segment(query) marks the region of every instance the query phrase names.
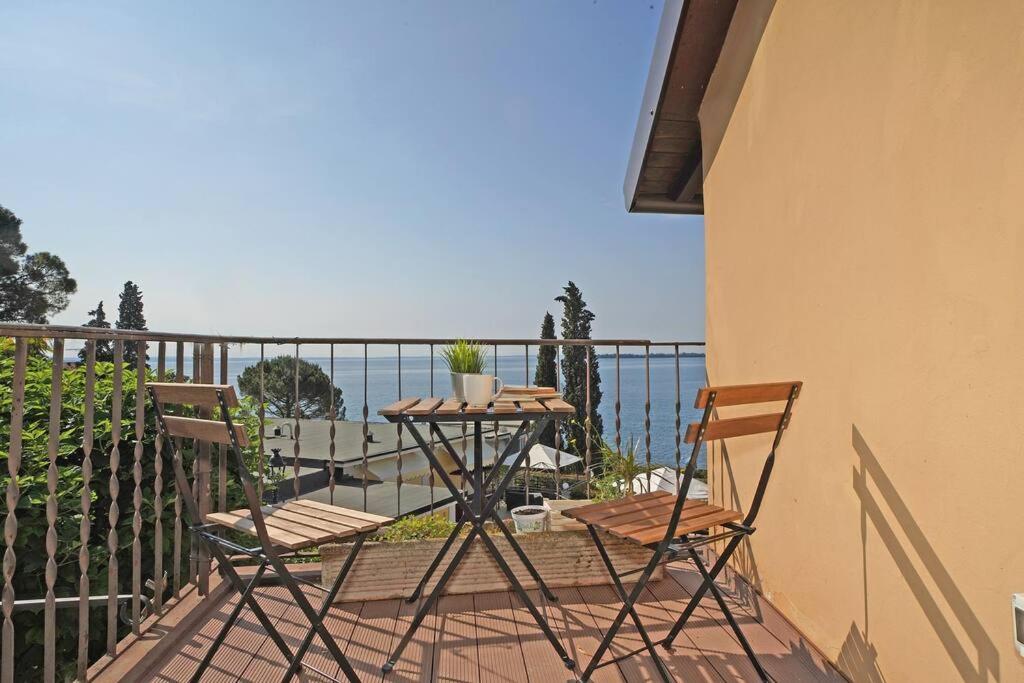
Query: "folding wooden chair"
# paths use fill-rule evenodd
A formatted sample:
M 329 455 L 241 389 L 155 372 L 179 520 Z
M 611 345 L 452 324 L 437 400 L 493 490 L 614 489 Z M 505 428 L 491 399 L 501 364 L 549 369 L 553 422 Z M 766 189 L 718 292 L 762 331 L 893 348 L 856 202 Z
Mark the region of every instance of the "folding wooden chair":
M 249 444 L 244 428 L 233 424 L 229 409 L 239 406 L 234 387 L 227 385 L 148 383 L 147 388 L 153 403 L 160 433 L 166 439 L 175 438 L 173 463 L 177 488 L 185 503 L 185 517 L 194 539 L 208 549 L 222 574 L 242 596 L 190 680 L 198 682 L 246 604 L 290 664 L 282 681 L 289 681 L 303 667 L 334 680 L 332 675 L 302 663 L 302 658 L 310 646 L 315 634 L 319 636 L 349 681 L 359 681 L 358 676 L 324 625 L 323 620 L 367 536 L 394 519 L 305 500 L 296 500 L 273 506 L 264 506 L 240 450 Z M 181 437 L 228 445 L 234 453 L 248 508 L 207 515 L 204 521 L 182 465 Z M 311 625 L 294 654 L 252 594 L 268 569 L 276 574 Z M 282 558 L 282 551 L 288 553 L 342 539 L 354 539 L 353 549 L 330 588 L 292 575 Z M 219 408 L 219 420 L 166 415 L 164 404 L 188 405 L 211 411 Z M 248 583 L 244 582 L 230 562 L 228 552 L 247 556 L 257 562 L 257 569 Z M 257 536 L 259 547 L 244 547 L 217 534 L 226 528 Z M 326 595 L 320 609 L 314 609 L 299 583 L 324 591 Z
M 764 682 L 770 680 L 741 630 L 715 581 L 742 539 L 755 531 L 753 524 L 760 508 L 783 432 L 788 426 L 794 402 L 802 386 L 801 382 L 712 387 L 699 390 L 694 407 L 703 410 L 701 422 L 689 425 L 684 439 L 693 446 L 677 496 L 661 491 L 565 510 L 561 513 L 586 525 L 611 576 L 623 605 L 580 678 L 586 682 L 595 669 L 645 651 L 650 652 L 664 681 L 673 680 L 655 647 L 656 643 L 668 649 L 706 592 L 710 590 L 757 673 Z M 708 441 L 771 432 L 775 435 L 747 514 L 686 498 L 702 445 Z M 682 555 L 691 559 L 703 577 L 702 583 L 666 637 L 658 643 L 652 642 L 634 607 L 659 562 L 673 560 Z M 627 575 L 617 573 L 603 545 L 599 531 L 644 546 L 652 547 L 654 552 L 631 591 L 627 592 L 620 579 Z M 628 614 L 634 621 L 645 646 L 604 662 L 600 661 Z M 716 407 L 786 401 L 782 412 L 717 420 Z M 727 539 L 728 543 L 712 567 L 707 569 L 696 548 Z M 721 532 L 711 533 L 711 527 L 721 527 Z

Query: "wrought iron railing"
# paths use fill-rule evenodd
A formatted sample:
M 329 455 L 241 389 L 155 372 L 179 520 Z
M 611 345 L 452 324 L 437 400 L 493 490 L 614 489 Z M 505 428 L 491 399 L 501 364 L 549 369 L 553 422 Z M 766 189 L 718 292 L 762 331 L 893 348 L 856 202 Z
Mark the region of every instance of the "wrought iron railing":
M 370 454 L 376 408 L 370 399 L 371 367 L 383 350 L 395 361 L 394 401 L 409 389 L 410 349 L 428 368 L 418 387 L 434 396 L 447 393 L 435 351 L 454 340 L 434 338 L 299 338 L 204 335 L 0 323 L 0 361 L 10 367 L 0 375 L 0 417 L 9 414 L 9 425 L 0 425 L 0 454 L 5 456 L 4 545 L 0 643 L 0 683 L 28 676 L 50 681 L 70 676 L 86 681 L 90 664 L 99 656 L 115 656 L 120 636 L 138 632 L 146 615 L 163 612 L 190 582 L 204 594 L 209 584 L 210 560 L 193 551 L 183 532 L 181 495 L 168 475 L 169 453 L 155 429 L 143 389 L 146 379 L 229 383 L 233 353 L 258 353 L 258 360 L 270 359 L 282 347 L 298 361 L 320 353 L 331 383 L 327 453 L 321 454 L 331 501 L 339 485 L 347 487 L 344 505 L 371 506 L 370 465 L 395 454 L 394 511 L 376 510 L 397 516 L 423 511 L 412 504 L 403 506 L 403 451 L 412 450 L 397 425 L 396 448 Z M 561 383 L 563 351 L 584 346 L 587 382 L 582 398 L 585 441 L 573 447 L 584 461 L 579 471 L 562 474 L 558 457 L 569 449 L 556 425 L 553 493 L 558 496 L 566 482 L 586 496 L 591 484 L 596 444 L 590 422 L 592 404 L 589 366 L 602 348 L 615 369 L 602 379 L 614 378 L 614 449 L 623 451 L 621 363 L 624 351 L 643 356 L 643 422 L 644 464 L 652 465 L 651 353 L 674 357 L 674 452 L 669 462 L 679 469 L 682 419 L 680 357 L 687 350 L 701 350 L 703 342 L 654 342 L 644 339 L 559 340 L 524 339 L 478 339 L 492 349 L 493 371 L 512 380 L 512 359 L 522 350 L 524 384 L 532 384 L 531 351 L 543 346 L 556 347 L 556 383 Z M 311 457 L 303 451 L 298 372 L 295 383 L 296 415 L 271 417 L 267 415 L 262 363 L 258 395 L 254 399 L 258 446 L 254 464 L 261 495 L 287 497 L 287 481 L 270 475 L 265 451 L 268 429 L 286 419 L 292 424 L 291 495 L 300 496 L 303 466 Z M 227 450 L 199 442 L 194 449 L 194 491 L 203 514 L 230 505 Z M 343 358 L 362 386 L 358 417 L 361 440 L 354 452 L 339 453 L 336 440 L 339 408 L 334 401 L 336 362 Z M 44 521 L 42 572 L 19 560 L 19 554 L 39 554 L 27 534 Z M 361 478 L 338 481 L 338 466 L 358 468 Z M 97 347 L 110 345 L 113 364 L 97 363 Z M 22 494 L 33 492 L 43 497 L 44 517 L 39 516 L 37 500 L 26 501 Z M 445 502 L 434 497 L 433 471 L 429 475 L 429 509 Z M 496 454 L 502 430 L 496 422 L 490 433 Z M 46 373 L 50 390 L 39 395 L 39 378 Z M 81 350 L 81 363 L 68 363 L 65 355 Z M 122 423 L 127 410 L 134 418 L 128 428 Z M 123 361 L 134 350 L 134 368 Z M 99 469 L 108 473 L 105 482 L 96 476 Z M 462 427 L 462 448 L 467 446 L 467 435 Z M 403 388 L 403 358 L 408 366 Z

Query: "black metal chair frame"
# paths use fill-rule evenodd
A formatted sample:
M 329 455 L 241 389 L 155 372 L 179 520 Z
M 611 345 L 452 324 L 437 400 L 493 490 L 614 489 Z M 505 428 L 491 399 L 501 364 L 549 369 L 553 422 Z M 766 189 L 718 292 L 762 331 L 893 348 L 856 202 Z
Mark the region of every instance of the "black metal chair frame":
M 289 665 L 281 681 L 287 682 L 302 669 L 308 669 L 333 680 L 339 680 L 331 674 L 301 662 L 315 636 L 319 636 L 347 679 L 354 683 L 361 680 L 325 626 L 323 621 L 369 532 L 355 533 L 353 547 L 333 584 L 328 588 L 293 575 L 270 539 L 256 487 L 245 463 L 227 402 L 222 389 L 216 389 L 222 419 L 227 428 L 239 475 L 260 546 L 248 548 L 221 537 L 216 531 L 226 528 L 219 525 L 203 523 L 199 508 L 182 465 L 181 437 L 170 437 L 164 418 L 163 408 L 152 387 L 147 387 L 155 412 L 161 436 L 174 442 L 173 464 L 177 488 L 185 503 L 185 515 L 190 533 L 216 558 L 218 570 L 241 596 L 190 680 L 194 683 L 198 682 L 238 618 L 244 605 L 248 605 Z M 310 628 L 294 653 L 254 596 L 254 590 L 260 585 L 268 568 L 276 575 L 310 623 Z M 228 552 L 246 555 L 258 563 L 254 575 L 246 583 L 231 563 Z M 326 593 L 322 606 L 315 610 L 299 583 L 310 586 Z
M 550 412 L 524 419 L 485 479 L 483 474 L 481 422 L 495 418 L 481 415 L 461 416 L 464 420 L 474 422 L 473 444 L 474 466 L 471 475 L 473 479 L 473 505 L 469 502 L 438 460 L 432 449 L 414 424 L 415 418 L 403 415 L 395 420 L 406 426 L 423 453 L 451 493 L 463 515 L 445 542 L 407 602 L 412 603 L 417 600 L 465 525 L 469 524 L 471 528 L 426 600 L 420 607 L 408 629 L 382 669 L 385 674 L 391 671 L 422 622 L 440 596 L 444 587 L 466 555 L 476 537 L 480 538 L 567 668 L 573 670 L 575 664 L 538 610 L 488 534 L 484 524 L 489 520 L 497 526 L 546 598 L 553 603 L 557 600 L 495 509 L 532 446 L 538 442 L 543 431 L 554 419 Z M 529 426 L 531 419 L 535 419 L 533 430 L 505 475 L 488 499 L 486 493 L 497 478 L 500 470 L 497 465 L 505 461 Z M 449 440 L 439 428 L 435 419 L 425 419 L 431 432 L 440 442 L 455 463 L 461 460 Z
M 774 464 L 776 451 L 790 419 L 793 404 L 799 392 L 800 384 L 793 384 L 770 451 L 766 459 L 748 511 L 740 522 L 731 522 L 721 525 L 727 530 L 714 535 L 693 533 L 681 535 L 676 543 L 676 533 L 690 485 L 694 477 L 699 452 L 705 441 L 705 433 L 714 411 L 717 392 L 712 389 L 708 397 L 665 535 L 657 545 L 631 591 L 626 590 L 621 579 L 637 570 L 621 574 L 617 573 L 596 528 L 587 523 L 588 530 L 611 577 L 619 597 L 624 604 L 609 627 L 581 677 L 586 682 L 596 669 L 646 651 L 652 656 L 663 680 L 669 683 L 674 680 L 655 646 L 660 645 L 668 650 L 706 593 L 710 591 L 762 682 L 772 680 L 758 659 L 715 582 L 742 540 L 755 532 L 754 523 L 760 508 Z M 635 609 L 635 605 L 659 564 L 672 561 L 681 556 L 688 556 L 702 576 L 702 582 L 665 638 L 657 642 L 652 641 Z M 644 643 L 641 647 L 603 662 L 601 660 L 627 616 L 631 617 Z M 696 549 L 728 538 L 728 543 L 709 570 Z

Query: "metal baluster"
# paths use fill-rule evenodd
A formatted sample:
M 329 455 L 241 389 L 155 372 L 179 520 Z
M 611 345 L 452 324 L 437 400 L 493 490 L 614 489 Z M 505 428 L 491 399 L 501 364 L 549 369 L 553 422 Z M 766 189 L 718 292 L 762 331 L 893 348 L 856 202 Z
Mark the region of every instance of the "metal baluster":
M 644 422 L 645 436 L 645 452 L 647 487 L 647 492 L 651 492 L 651 436 L 650 427 L 651 423 L 650 416 L 651 405 L 650 396 L 650 345 L 645 346 L 645 418 Z
M 265 389 L 265 378 L 264 374 L 265 354 L 265 347 L 261 342 L 260 347 L 259 380 L 259 398 L 258 413 L 259 425 L 258 430 L 259 446 L 258 459 L 259 477 L 257 482 L 258 488 L 258 497 L 262 502 L 264 494 L 266 472 L 265 455 L 265 427 L 266 417 L 264 393 Z
M 89 546 L 91 527 L 91 481 L 93 469 L 91 455 L 93 444 L 95 382 L 95 367 L 96 357 L 94 340 L 87 340 L 85 344 L 86 358 L 84 408 L 82 477 L 83 481 L 81 496 L 80 546 L 78 558 L 80 575 L 79 582 L 79 607 L 78 612 L 79 626 L 77 660 L 77 676 L 80 681 L 85 681 L 88 667 L 90 579 L 88 573 L 90 561 Z
M 676 488 L 679 489 L 681 474 L 681 394 L 680 375 L 679 346 L 677 343 L 674 347 L 675 375 L 675 446 L 676 480 Z
M 329 435 L 329 455 L 330 459 L 328 467 L 329 471 L 329 481 L 328 485 L 330 501 L 333 506 L 334 503 L 335 481 L 336 462 L 335 464 L 336 446 L 335 442 L 336 432 L 336 424 L 335 426 L 336 414 L 334 376 L 335 376 L 334 359 L 334 345 L 330 344 L 330 407 L 329 418 L 330 422 Z
M 163 554 L 163 529 L 162 518 L 164 506 L 162 497 L 163 491 L 163 438 L 158 429 L 155 438 L 154 483 L 154 608 L 156 613 L 162 612 L 164 593 Z M 166 378 L 166 342 L 162 341 L 158 343 L 157 381 L 164 382 Z
M 502 464 L 497 461 L 497 459 L 500 453 L 498 435 L 499 424 L 497 420 L 493 422 L 493 445 L 495 462 L 494 460 L 494 467 L 497 468 Z M 495 377 L 498 377 L 497 362 L 498 348 L 495 344 L 493 347 L 494 357 L 493 364 Z
M 227 466 L 229 454 L 228 446 L 224 444 L 218 444 L 218 512 L 227 512 L 227 490 L 228 468 Z M 220 385 L 228 385 L 228 345 L 223 342 L 220 346 Z
M 401 422 L 396 423 L 396 433 L 397 437 L 396 448 L 396 517 L 400 517 L 402 513 L 401 504 L 402 472 L 402 439 L 403 427 Z M 401 344 L 397 344 L 397 351 L 398 356 L 397 365 L 397 400 L 401 400 L 402 396 L 402 376 L 401 365 L 402 363 Z
M 44 681 L 51 681 L 55 680 L 56 638 L 56 600 L 54 591 L 57 575 L 57 566 L 55 557 L 57 549 L 56 521 L 58 514 L 58 507 L 56 494 L 58 479 L 57 460 L 60 438 L 62 395 L 63 355 L 64 344 L 63 339 L 54 338 L 52 349 L 50 409 L 49 414 L 47 488 L 46 512 L 47 528 L 45 543 L 47 558 L 45 569 L 46 592 L 44 614 Z
M 364 399 L 362 409 L 362 417 L 363 421 L 362 430 L 362 480 L 363 502 L 363 511 L 366 512 L 368 505 L 368 481 L 367 477 L 368 465 L 368 435 L 369 431 L 368 422 L 369 409 L 368 408 L 368 346 L 364 342 L 364 383 L 363 387 L 364 391 Z
M 591 401 L 591 347 L 584 344 L 585 358 L 585 370 L 586 374 L 585 383 L 585 418 L 584 422 L 585 430 L 585 451 L 586 485 L 587 497 L 590 498 L 591 494 L 591 444 L 592 440 Z
M 616 453 L 620 458 L 622 454 L 621 445 L 621 381 L 620 346 L 616 345 L 615 357 L 616 365 L 616 389 L 615 412 L 615 441 Z
M 132 632 L 138 636 L 141 621 L 142 555 L 142 547 L 140 538 L 142 529 L 142 462 L 145 421 L 145 378 L 147 343 L 139 340 L 136 344 L 136 403 L 133 478 L 134 483 L 132 531 L 133 535 L 132 550 L 132 601 L 131 605 L 132 623 Z
M 435 473 L 432 465 L 428 461 L 428 473 L 429 495 L 430 497 L 429 510 L 433 515 L 435 502 L 434 495 Z M 434 397 L 434 344 L 429 345 L 430 358 L 429 362 L 430 368 L 430 396 Z M 433 430 L 429 430 L 429 445 L 433 453 L 435 446 L 435 439 Z
M 175 484 L 173 538 L 172 558 L 173 564 L 173 593 L 175 598 L 180 598 L 182 555 L 182 493 Z M 176 345 L 175 372 L 175 383 L 184 383 L 184 342 L 178 341 Z M 180 458 L 180 438 L 170 444 L 172 451 L 172 458 Z
M 300 461 L 299 461 L 301 449 L 300 444 L 300 434 L 301 430 L 300 419 L 300 410 L 299 373 L 300 347 L 296 343 L 295 350 L 294 376 L 295 406 L 294 421 L 293 470 L 293 487 L 294 499 L 298 499 L 300 495 Z
M 560 420 L 556 417 L 554 421 L 555 470 L 555 478 L 556 498 L 561 495 L 561 484 L 560 463 L 561 447 Z M 561 346 L 555 343 L 556 359 L 555 389 L 558 391 L 561 384 Z
M 529 504 L 531 464 L 531 458 L 528 450 L 524 463 L 524 503 Z M 529 347 L 528 343 L 525 347 L 524 357 L 526 365 L 524 372 L 526 379 L 525 386 L 530 386 L 529 375 Z
M 7 462 L 9 478 L 6 493 L 7 514 L 4 522 L 5 551 L 3 562 L 4 585 L 2 593 L 2 611 L 4 619 L 2 629 L 2 649 L 0 663 L 0 682 L 13 683 L 15 658 L 14 648 L 15 630 L 13 619 L 13 608 L 16 597 L 13 581 L 17 558 L 14 550 L 18 529 L 16 510 L 20 495 L 18 476 L 22 459 L 22 439 L 28 340 L 24 338 L 15 338 L 15 356 L 12 383 L 12 397 L 10 439 Z
M 119 591 L 118 561 L 117 557 L 118 543 L 117 525 L 120 512 L 118 503 L 119 487 L 118 473 L 120 456 L 119 449 L 121 438 L 123 355 L 123 340 L 117 339 L 114 343 L 113 389 L 111 411 L 112 446 L 110 451 L 109 466 L 110 471 L 109 484 L 109 494 L 111 499 L 108 515 L 109 530 L 107 541 L 107 547 L 109 555 L 108 570 L 108 583 L 106 648 L 108 656 L 116 655 L 117 629 L 117 595 Z
M 200 489 L 201 483 L 201 471 L 200 444 L 199 440 L 193 440 L 193 461 L 192 466 L 193 470 L 192 489 L 191 494 L 197 502 L 201 501 Z M 195 539 L 191 533 L 188 535 L 189 541 L 189 565 L 188 582 L 193 583 L 198 583 L 198 554 L 199 548 Z M 201 345 L 194 342 L 193 346 L 192 383 L 202 383 Z M 176 443 L 176 448 L 183 458 L 183 448 L 180 439 Z

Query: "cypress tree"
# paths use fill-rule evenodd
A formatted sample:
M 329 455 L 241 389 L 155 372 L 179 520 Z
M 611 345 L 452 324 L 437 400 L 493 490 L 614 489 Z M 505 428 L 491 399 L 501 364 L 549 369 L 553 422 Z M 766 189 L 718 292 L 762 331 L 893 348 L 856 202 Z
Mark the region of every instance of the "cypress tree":
M 90 319 L 84 326 L 87 327 L 109 329 L 111 326 L 106 317 L 103 305 L 103 300 L 98 302 L 96 309 L 88 312 Z M 110 340 L 96 340 L 95 345 L 97 362 L 112 362 L 113 358 L 113 354 Z M 84 347 L 78 353 L 79 360 L 84 363 L 86 362 L 86 352 Z
M 143 303 L 141 290 L 136 284 L 129 280 L 124 285 L 123 291 L 120 295 L 120 301 L 116 325 L 117 329 L 136 330 L 147 330 L 143 309 Z M 125 342 L 123 355 L 124 361 L 131 367 L 135 366 L 137 358 L 136 344 L 132 342 Z M 145 360 L 149 361 L 147 355 Z
M 582 458 L 585 453 L 585 439 L 587 383 L 587 361 L 589 355 L 590 399 L 591 406 L 590 417 L 591 428 L 596 435 L 603 435 L 603 422 L 598 410 L 602 396 L 597 356 L 592 346 L 565 346 L 563 352 L 562 370 L 564 379 L 563 393 L 565 400 L 576 407 L 576 419 L 567 421 L 564 425 L 566 443 L 575 449 Z M 563 339 L 590 339 L 592 323 L 595 316 L 588 308 L 579 288 L 571 280 L 564 289 L 564 294 L 555 299 L 564 305 L 561 325 Z M 597 450 L 592 447 L 592 454 Z
M 556 361 L 557 347 L 553 345 L 541 345 L 538 350 L 534 384 L 537 386 L 553 388 L 557 386 L 557 365 Z M 554 317 L 546 311 L 542 324 L 540 336 L 541 339 L 556 339 Z M 550 423 L 540 437 L 540 443 L 554 447 L 554 423 Z

